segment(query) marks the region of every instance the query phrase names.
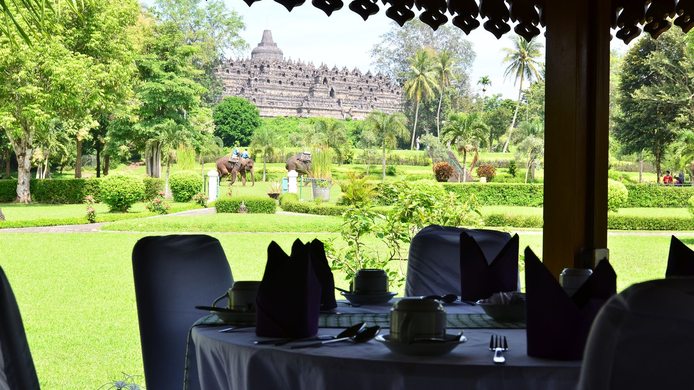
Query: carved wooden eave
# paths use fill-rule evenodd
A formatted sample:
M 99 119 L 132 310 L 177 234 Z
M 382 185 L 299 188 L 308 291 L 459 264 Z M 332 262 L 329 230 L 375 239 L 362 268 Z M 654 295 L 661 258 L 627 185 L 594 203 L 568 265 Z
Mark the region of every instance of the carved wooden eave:
M 468 34 L 482 25 L 484 29 L 490 32 L 499 38 L 510 31 L 512 26 L 515 33 L 529 40 L 541 33 L 540 28 L 545 26 L 543 11 L 545 2 L 550 0 L 379 0 L 354 0 L 349 3 L 349 9 L 358 14 L 365 20 L 384 9 L 386 15 L 401 26 L 418 15 L 420 20 L 435 30 L 448 21 Z M 611 27 L 617 30 L 616 36 L 627 44 L 644 30 L 655 38 L 671 27 L 673 23 L 679 27 L 686 33 L 694 26 L 694 0 L 611 0 Z M 322 10 L 329 16 L 335 11 L 340 10 L 344 4 L 342 0 L 312 0 L 313 6 Z M 289 10 L 304 4 L 306 0 L 274 0 Z M 249 6 L 259 0 L 244 0 Z

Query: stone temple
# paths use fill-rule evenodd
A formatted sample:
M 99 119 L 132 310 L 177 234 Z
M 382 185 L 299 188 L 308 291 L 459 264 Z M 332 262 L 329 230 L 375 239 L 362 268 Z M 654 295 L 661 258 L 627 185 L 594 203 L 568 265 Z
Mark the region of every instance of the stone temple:
M 216 70 L 223 83 L 223 96 L 236 96 L 243 97 L 254 103 L 259 109 L 261 116 L 268 117 L 281 116 L 347 118 L 362 119 L 375 110 L 391 113 L 400 111 L 402 103 L 402 89 L 387 77 L 381 74 L 362 73 L 357 69 L 351 70 L 323 65 L 317 67 L 312 64 L 299 61 L 285 60 L 282 51 L 273 40 L 271 30 L 265 30 L 260 43 L 252 50 L 250 59 L 227 60 Z

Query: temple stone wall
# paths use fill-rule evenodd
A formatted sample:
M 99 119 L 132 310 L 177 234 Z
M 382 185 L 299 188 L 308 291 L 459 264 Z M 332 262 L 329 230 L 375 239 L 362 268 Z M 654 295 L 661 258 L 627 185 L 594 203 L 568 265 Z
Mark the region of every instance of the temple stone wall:
M 236 96 L 243 97 L 254 103 L 259 109 L 261 116 L 268 117 L 281 116 L 314 117 L 320 116 L 341 119 L 353 118 L 362 119 L 375 110 L 391 113 L 400 111 L 402 103 L 402 89 L 382 74 L 361 73 L 358 69 L 351 70 L 323 65 L 317 67 L 300 61 L 285 61 L 282 52 L 273 41 L 270 31 L 265 30 L 261 43 L 252 52 L 250 59 L 228 60 L 216 70 L 223 83 L 223 96 Z

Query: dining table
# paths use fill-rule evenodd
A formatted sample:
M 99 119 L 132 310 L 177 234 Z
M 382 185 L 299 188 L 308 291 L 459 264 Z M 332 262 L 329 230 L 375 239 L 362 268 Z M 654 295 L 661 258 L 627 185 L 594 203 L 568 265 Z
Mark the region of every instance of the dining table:
M 527 356 L 525 322 L 507 322 L 497 321 L 486 315 L 480 306 L 458 302 L 443 305 L 447 315 L 447 334 L 457 334 L 462 332 L 466 340 L 457 345 L 451 352 L 438 356 L 422 356 L 395 354 L 381 341 L 373 339 L 364 343 L 341 342 L 314 348 L 291 349 L 293 343 L 277 346 L 273 344 L 255 344 L 256 341 L 268 339 L 256 336 L 254 327 L 240 327 L 233 329 L 209 317 L 192 327 L 190 337 L 202 390 L 243 389 L 376 389 L 380 390 L 391 389 L 435 390 L 446 389 L 573 389 L 577 386 L 581 365 L 581 361 L 564 361 L 535 358 Z M 391 304 L 352 306 L 347 302 L 339 301 L 337 310 L 320 314 L 318 334 L 324 336 L 337 335 L 342 329 L 359 322 L 381 326 L 381 335 L 388 335 Z M 492 359 L 494 354 L 489 348 L 491 335 L 506 336 L 509 349 L 505 352 L 506 364 L 495 364 Z

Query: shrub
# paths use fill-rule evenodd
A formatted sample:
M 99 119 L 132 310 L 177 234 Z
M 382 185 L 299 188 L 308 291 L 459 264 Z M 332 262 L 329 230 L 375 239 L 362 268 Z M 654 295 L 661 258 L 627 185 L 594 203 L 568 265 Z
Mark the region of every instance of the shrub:
M 647 217 L 625 216 L 611 213 L 608 217 L 608 229 L 623 230 L 694 230 L 694 218 L 670 217 Z
M 517 165 L 515 160 L 510 160 L 508 166 L 508 172 L 511 176 L 515 178 L 517 173 Z
M 215 202 L 216 211 L 219 213 L 238 213 L 243 203 L 248 213 L 254 213 L 275 214 L 277 205 L 275 200 L 267 197 L 237 197 L 235 198 L 228 198 L 220 199 Z
M 284 203 L 299 202 L 298 194 L 292 193 L 284 193 L 279 196 L 279 203 L 281 207 Z
M 159 192 L 154 198 L 149 201 L 146 205 L 147 210 L 159 214 L 168 214 L 170 208 L 170 204 L 165 200 L 164 196 L 164 192 Z
M 40 180 L 32 180 L 30 185 L 31 187 L 32 200 L 43 203 L 62 204 L 81 204 L 86 196 L 91 195 L 97 200 L 99 196 L 101 179 L 63 179 L 59 180 L 49 179 L 42 179 Z
M 607 205 L 609 211 L 615 211 L 615 212 L 626 204 L 628 197 L 628 191 L 624 184 L 616 180 L 608 179 L 608 198 Z
M 293 201 L 287 202 L 286 200 L 280 204 L 284 211 L 300 213 L 320 215 L 342 216 L 342 214 L 349 208 L 346 206 L 340 206 L 323 203 L 303 202 Z
M 386 175 L 389 176 L 396 176 L 397 174 L 397 170 L 395 165 L 388 165 L 386 168 Z
M 375 193 L 375 189 L 373 185 L 367 181 L 364 174 L 360 174 L 353 172 L 349 172 L 347 180 L 340 182 L 342 194 L 341 198 L 337 202 L 338 205 L 361 205 L 370 203 Z
M 398 188 L 395 183 L 391 182 L 385 183 L 386 182 L 381 182 L 376 185 L 376 196 L 375 200 L 377 204 L 384 205 L 392 205 L 397 201 L 398 197 Z
M 543 186 L 539 184 L 513 183 L 489 183 L 485 184 L 475 183 L 444 183 L 443 186 L 447 191 L 454 192 L 465 199 L 473 195 L 475 195 L 479 204 L 484 206 L 489 205 L 518 206 L 528 206 L 535 207 L 542 206 L 543 202 Z
M 477 169 L 477 176 L 481 178 L 481 177 L 485 177 L 487 180 L 487 182 L 491 182 L 496 174 L 496 170 L 493 165 L 487 164 L 483 164 L 485 165 L 480 165 Z
M 85 197 L 84 202 L 87 206 L 86 207 L 86 217 L 88 222 L 91 223 L 95 223 L 96 221 L 96 210 L 94 209 L 94 205 L 95 201 L 94 197 L 90 195 L 89 195 Z
M 11 202 L 15 200 L 17 196 L 16 192 L 17 184 L 17 180 L 11 179 L 2 179 L 0 182 L 0 202 L 6 203 Z
M 689 198 L 694 195 L 694 187 L 688 186 L 666 186 L 650 184 L 625 184 L 628 191 L 628 199 L 625 207 L 687 207 L 687 203 Z
M 435 177 L 438 182 L 447 182 L 453 173 L 453 168 L 449 163 L 441 161 L 443 162 L 438 162 L 434 164 L 433 169 Z
M 688 203 L 688 209 L 689 211 L 692 215 L 694 218 L 694 194 L 693 196 L 689 198 Z
M 144 193 L 144 186 L 143 182 L 135 178 L 126 176 L 109 176 L 102 180 L 101 191 L 101 200 L 108 205 L 111 211 L 126 212 L 134 203 L 143 199 Z
M 179 202 L 189 202 L 195 194 L 199 192 L 203 184 L 202 179 L 199 175 L 191 173 L 180 173 L 170 176 L 170 186 L 174 201 Z
M 153 199 L 161 192 L 165 192 L 165 187 L 164 189 L 165 184 L 164 180 L 160 178 L 155 178 L 147 177 L 143 179 L 144 187 L 144 196 L 143 200 L 148 201 Z
M 198 193 L 194 195 L 192 199 L 194 203 L 195 203 L 203 207 L 207 207 L 208 197 L 205 193 L 201 192 L 198 192 Z

